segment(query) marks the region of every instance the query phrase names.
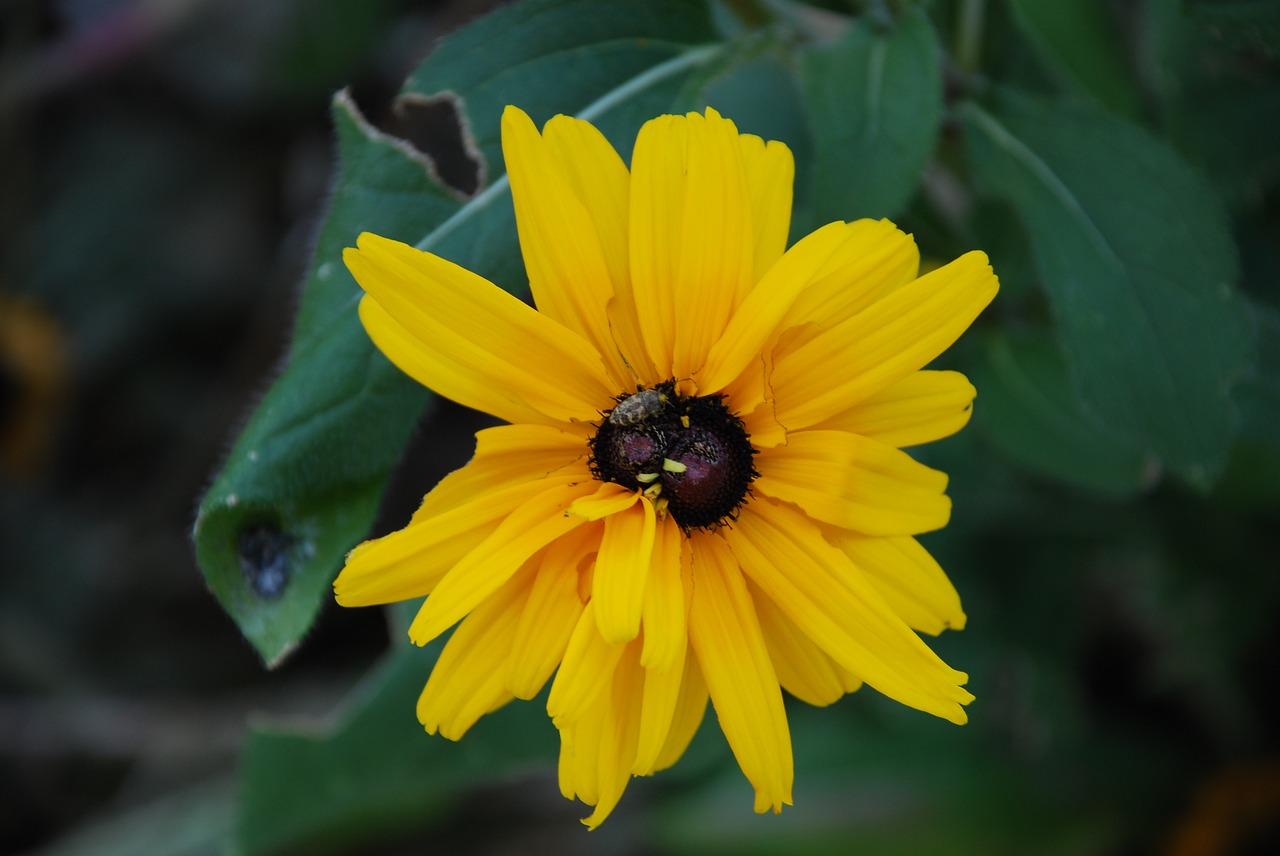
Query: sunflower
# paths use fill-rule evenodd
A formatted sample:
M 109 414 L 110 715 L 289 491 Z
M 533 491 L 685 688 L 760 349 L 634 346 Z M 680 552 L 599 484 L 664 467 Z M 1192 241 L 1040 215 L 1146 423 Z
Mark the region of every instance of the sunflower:
M 408 633 L 421 646 L 456 625 L 417 703 L 425 730 L 457 740 L 483 715 L 515 699 L 533 699 L 550 679 L 547 710 L 560 735 L 559 780 L 563 794 L 595 807 L 584 823 L 595 828 L 616 806 L 631 776 L 649 775 L 678 761 L 703 719 L 708 700 L 762 812 L 792 803 L 793 759 L 782 689 L 811 705 L 828 705 L 865 683 L 893 700 L 962 724 L 968 676 L 945 665 L 920 638 L 965 623 L 958 595 L 939 566 L 913 537 L 948 523 L 947 477 L 900 450 L 950 435 L 968 422 L 975 390 L 961 373 L 921 370 L 960 335 L 997 293 L 997 281 L 984 254 L 975 251 L 921 277 L 914 240 L 886 221 L 831 222 L 786 249 L 795 163 L 786 145 L 743 134 L 715 111 L 654 118 L 639 131 L 629 168 L 591 123 L 558 115 L 539 132 L 526 113 L 509 106 L 502 117 L 502 141 L 522 252 L 536 309 L 446 259 L 366 232 L 343 258 L 364 292 L 359 316 L 376 346 L 406 373 L 445 397 L 510 423 L 478 432 L 474 459 L 435 486 L 404 529 L 355 547 L 334 586 L 341 605 L 371 605 L 427 596 Z

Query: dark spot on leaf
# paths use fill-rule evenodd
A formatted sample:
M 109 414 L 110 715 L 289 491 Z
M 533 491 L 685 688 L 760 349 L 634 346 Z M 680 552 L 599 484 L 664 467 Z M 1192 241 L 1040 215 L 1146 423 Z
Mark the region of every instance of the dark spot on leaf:
M 290 571 L 290 549 L 294 540 L 273 524 L 256 524 L 242 530 L 237 540 L 237 555 L 240 566 L 250 587 L 256 594 L 265 599 L 274 599 L 282 594 L 288 582 Z
M 472 196 L 479 188 L 482 178 L 479 156 L 459 113 L 456 96 L 445 94 L 429 97 L 411 93 L 398 97 L 393 106 L 393 114 L 384 131 L 403 139 L 432 159 L 440 182 L 466 196 Z

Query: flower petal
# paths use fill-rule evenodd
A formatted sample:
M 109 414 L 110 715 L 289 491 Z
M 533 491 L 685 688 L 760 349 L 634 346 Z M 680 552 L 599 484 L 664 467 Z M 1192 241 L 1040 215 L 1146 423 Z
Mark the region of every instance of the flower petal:
M 748 581 L 748 589 L 751 593 L 769 654 L 781 686 L 794 696 L 807 703 L 817 706 L 830 705 L 851 690 L 846 687 L 843 671 L 782 612 L 755 584 Z
M 613 341 L 605 308 L 614 295 L 613 277 L 594 218 L 582 201 L 564 168 L 566 162 L 557 157 L 527 115 L 516 107 L 508 106 L 502 116 L 502 145 L 514 205 L 521 250 L 537 310 L 582 335 L 601 354 L 617 388 L 627 388 L 634 381 Z M 560 129 L 559 140 L 570 148 L 582 171 L 616 175 L 619 168 L 625 181 L 626 171 L 616 153 L 605 142 L 603 149 L 595 145 L 574 146 L 582 138 L 592 138 L 578 126 L 592 127 L 563 116 L 553 120 Z M 603 158 L 598 164 L 586 161 L 598 157 Z
M 646 122 L 639 131 L 631 159 L 631 190 L 629 211 L 631 279 L 636 312 L 647 355 L 660 379 L 672 378 L 672 358 L 676 339 L 677 270 L 685 196 L 685 174 L 688 144 L 688 122 L 682 117 L 664 115 Z
M 915 461 L 905 452 L 861 436 L 840 431 L 813 430 L 790 433 L 785 446 L 761 449 L 756 461 L 760 474 L 752 486 L 767 495 L 798 505 L 814 519 L 867 534 L 882 535 L 915 534 L 940 528 L 947 524 L 952 504 L 944 493 L 948 476 Z
M 895 447 L 913 446 L 935 441 L 954 434 L 967 424 L 971 416 L 976 390 L 964 375 L 953 371 L 917 371 L 869 397 L 860 403 L 824 421 L 817 427 L 841 430 L 863 435 Z
M 556 115 L 544 127 L 543 139 L 551 155 L 560 165 L 574 192 L 585 207 L 595 227 L 613 287 L 613 298 L 605 310 L 614 341 L 634 373 L 623 378 L 629 380 L 628 389 L 636 382 L 651 386 L 668 378 L 657 374 L 647 354 L 637 315 L 631 283 L 629 235 L 630 175 L 625 164 L 602 134 L 588 122 Z
M 627 646 L 623 644 L 610 644 L 600 636 L 595 615 L 594 600 L 587 603 L 574 628 L 562 661 L 551 688 L 547 703 L 547 710 L 557 728 L 577 723 L 610 682 L 603 679 L 612 674 Z
M 410 638 L 418 645 L 426 644 L 460 619 L 511 577 L 524 562 L 541 548 L 585 522 L 583 518 L 566 513 L 570 504 L 592 487 L 592 482 L 556 485 L 533 496 L 510 513 L 486 539 L 469 552 L 449 570 L 426 600 L 409 629 Z
M 513 390 L 528 405 L 554 419 L 592 421 L 613 397 L 599 352 L 582 337 L 471 272 L 437 256 L 367 232 L 358 238 L 358 249 L 347 248 L 343 259 L 366 293 L 425 348 L 457 364 L 469 385 L 460 387 L 472 397 L 491 398 L 485 387 Z
M 783 326 L 814 324 L 819 329 L 826 329 L 861 311 L 883 296 L 915 279 L 919 270 L 919 251 L 912 237 L 899 229 L 889 220 L 860 219 L 846 224 L 845 241 L 794 302 L 784 319 Z
M 676 763 L 683 754 L 699 729 L 705 715 L 709 694 L 699 665 L 695 657 L 687 657 L 683 665 L 681 686 L 665 743 L 652 768 L 655 772 L 665 769 Z
M 725 530 L 725 537 L 747 576 L 833 660 L 882 693 L 902 703 L 961 724 L 967 719 L 962 706 L 973 699 L 961 686 L 968 676 L 949 667 L 900 619 L 844 553 L 828 543 L 810 520 L 794 509 L 760 499 L 745 507 L 734 527 Z
M 597 487 L 594 492 L 577 500 L 570 506 L 569 513 L 590 520 L 599 520 L 624 511 L 639 501 L 641 495 L 638 491 L 610 482 L 596 482 Z
M 453 507 L 474 501 L 477 495 L 506 486 L 547 477 L 557 473 L 583 478 L 589 477 L 586 461 L 588 454 L 587 444 L 582 436 L 542 425 L 512 424 L 482 429 L 476 433 L 476 448 L 470 463 L 442 479 L 427 495 L 411 519 L 415 522 L 435 516 Z
M 676 337 L 672 371 L 676 378 L 690 377 L 702 367 L 713 343 L 720 337 L 733 310 L 755 283 L 753 258 L 755 241 L 752 224 L 750 196 L 744 169 L 743 148 L 735 125 L 708 107 L 705 118 L 697 114 L 689 114 L 688 155 L 680 248 L 676 271 Z
M 647 498 L 643 498 L 627 510 L 605 518 L 603 538 L 601 542 L 593 576 L 592 593 L 599 630 L 605 641 L 614 644 L 630 641 L 639 634 L 646 586 L 649 575 L 655 536 L 656 518 L 653 505 Z
M 776 396 L 778 420 L 792 431 L 826 420 L 916 371 L 952 344 L 993 298 L 998 286 L 984 253 L 975 251 L 894 291 L 853 316 L 793 348 L 781 347 L 775 358 L 771 384 Z
M 598 794 L 593 813 L 582 821 L 589 829 L 594 829 L 607 818 L 618 803 L 630 779 L 640 726 L 643 691 L 643 671 L 638 663 L 638 653 L 633 644 L 624 656 L 613 675 L 611 691 L 604 694 L 609 705 L 599 712 L 604 720 L 597 757 L 599 767 L 598 778 Z
M 443 649 L 417 704 L 418 718 L 429 734 L 439 733 L 450 740 L 459 740 L 480 717 L 511 700 L 513 696 L 503 681 L 506 662 L 511 652 L 517 626 L 533 577 L 534 566 L 531 562 L 519 574 L 482 603 L 461 622 Z
M 687 648 L 686 640 L 682 640 L 679 648 L 665 672 L 650 668 L 644 670 L 643 696 L 636 752 L 631 771 L 635 775 L 648 775 L 653 772 L 665 746 L 679 707 Z
M 689 617 L 689 634 L 722 729 L 739 764 L 756 791 L 755 811 L 772 810 L 776 813 L 792 802 L 793 763 L 789 730 L 780 690 L 750 597 L 736 561 L 723 540 L 714 535 L 697 540 L 694 556 L 694 588 Z
M 783 255 L 789 233 L 792 208 L 795 166 L 791 150 L 779 141 L 765 141 L 756 135 L 744 134 L 739 137 L 744 163 L 744 173 L 747 181 L 752 225 L 755 241 L 753 256 L 754 271 L 751 283 L 758 283 L 773 264 Z
M 836 541 L 857 567 L 863 570 L 891 608 L 915 630 L 936 635 L 945 629 L 962 629 L 966 622 L 959 595 L 943 570 L 923 546 L 911 537 L 878 538 L 861 536 L 850 533 Z
M 562 420 L 547 415 L 530 405 L 514 390 L 481 380 L 475 370 L 444 355 L 413 335 L 376 301 L 367 295 L 358 304 L 358 314 L 367 333 L 380 352 L 398 368 L 420 384 L 431 389 L 443 397 L 511 423 L 540 424 L 563 427 Z
M 782 331 L 810 325 L 809 336 L 836 324 L 916 275 L 919 257 L 913 240 L 888 221 L 861 220 L 850 223 L 832 222 L 801 239 L 767 273 L 730 320 L 721 339 L 716 342 L 698 379 L 700 391 L 716 391 L 730 385 L 743 370 L 769 369 L 767 356 Z
M 646 123 L 638 137 L 632 160 L 631 231 L 631 265 L 637 310 L 648 351 L 658 372 L 669 369 L 668 377 L 689 378 L 701 367 L 711 346 L 720 335 L 734 307 L 754 283 L 753 257 L 756 241 L 751 218 L 751 197 L 745 174 L 743 149 L 735 125 L 709 108 L 704 116 L 692 112 L 685 117 L 665 117 Z
M 724 333 L 711 347 L 707 360 L 697 378 L 700 393 L 709 394 L 723 389 L 749 366 L 759 366 L 763 351 L 797 298 L 809 285 L 847 239 L 848 223 L 831 223 L 803 238 L 787 251 L 776 264 L 772 265 L 759 283 L 745 298 L 726 326 Z
M 652 565 L 644 594 L 643 616 L 644 638 L 641 665 L 650 670 L 664 672 L 673 667 L 678 659 L 682 659 L 687 640 L 687 607 L 686 588 L 689 578 L 682 571 L 682 546 L 684 539 L 678 525 L 668 516 L 657 522 L 652 554 Z
M 426 497 L 406 528 L 357 546 L 349 555 L 345 566 L 334 584 L 337 601 L 344 606 L 373 605 L 429 595 L 443 575 L 496 528 L 500 520 L 525 501 L 554 484 L 566 484 L 590 478 L 584 462 L 585 444 L 582 438 L 546 426 L 510 425 L 486 429 L 477 433 L 477 449 L 471 463 L 445 477 Z
M 506 668 L 506 687 L 515 697 L 528 700 L 536 696 L 561 662 L 573 630 L 585 606 L 579 595 L 579 578 L 582 566 L 598 548 L 602 534 L 600 524 L 586 524 L 552 542 L 543 552 L 516 630 Z
M 625 656 L 607 673 L 599 676 L 603 691 L 596 695 L 582 717 L 571 723 L 558 725 L 561 741 L 559 764 L 559 778 L 562 795 L 571 799 L 576 797 L 586 804 L 595 806 L 595 811 L 582 822 L 593 830 L 615 809 L 629 780 L 639 726 L 643 675 L 637 661 L 635 645 L 629 646 Z

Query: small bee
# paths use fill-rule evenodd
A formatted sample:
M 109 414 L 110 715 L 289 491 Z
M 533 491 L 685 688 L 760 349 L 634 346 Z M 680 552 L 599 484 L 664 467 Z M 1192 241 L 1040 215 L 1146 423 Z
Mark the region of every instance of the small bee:
M 659 388 L 642 390 L 623 399 L 613 408 L 608 417 L 610 423 L 618 427 L 637 425 L 661 414 L 666 408 L 670 400 L 666 392 Z

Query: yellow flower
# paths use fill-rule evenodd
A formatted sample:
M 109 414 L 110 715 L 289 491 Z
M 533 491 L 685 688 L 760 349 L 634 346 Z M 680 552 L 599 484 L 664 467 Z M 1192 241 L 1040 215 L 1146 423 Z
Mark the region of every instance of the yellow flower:
M 418 701 L 418 716 L 428 731 L 457 740 L 482 716 L 515 698 L 532 699 L 554 674 L 546 706 L 561 739 L 561 792 L 596 808 L 585 824 L 594 828 L 614 809 L 631 776 L 652 774 L 678 760 L 702 720 L 709 699 L 761 812 L 792 803 L 793 753 L 781 691 L 823 706 L 866 684 L 904 704 L 963 724 L 967 676 L 945 665 L 916 634 L 964 626 L 959 598 L 943 571 L 912 536 L 947 524 L 946 475 L 917 463 L 900 448 L 949 436 L 968 421 L 975 389 L 957 372 L 920 370 L 958 337 L 995 295 L 998 285 L 984 254 L 975 251 L 921 278 L 915 242 L 887 221 L 836 222 L 820 228 L 787 250 L 794 165 L 786 146 L 744 134 L 715 112 L 654 118 L 637 135 L 630 171 L 598 130 L 585 121 L 557 115 L 540 134 L 526 114 L 510 106 L 503 115 L 502 138 L 521 246 L 536 310 L 468 271 L 432 254 L 366 232 L 343 258 L 364 291 L 360 316 L 372 340 L 398 367 L 440 394 L 511 423 L 479 432 L 474 459 L 435 486 L 405 529 L 353 549 L 334 587 L 342 605 L 380 604 L 428 595 L 408 634 L 423 645 L 458 623 Z

